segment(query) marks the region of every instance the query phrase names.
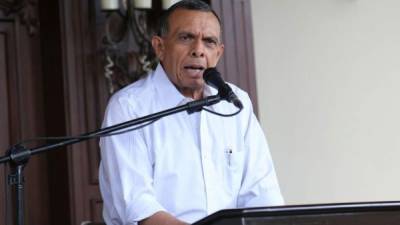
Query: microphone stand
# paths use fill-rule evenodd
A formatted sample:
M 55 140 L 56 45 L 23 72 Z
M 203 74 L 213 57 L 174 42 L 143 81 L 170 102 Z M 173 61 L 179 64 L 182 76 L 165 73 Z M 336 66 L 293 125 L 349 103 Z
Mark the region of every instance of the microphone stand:
M 145 122 L 154 121 L 163 117 L 184 111 L 186 111 L 190 114 L 194 112 L 202 111 L 203 106 L 209 106 L 218 103 L 222 98 L 218 95 L 214 95 L 203 99 L 190 102 L 183 105 L 172 108 L 142 117 L 128 121 L 81 135 L 83 137 L 77 137 L 29 149 L 21 145 L 15 145 L 8 150 L 6 156 L 0 157 L 0 164 L 10 162 L 11 170 L 10 174 L 8 177 L 8 185 L 15 185 L 15 190 L 17 194 L 16 199 L 16 207 L 17 213 L 16 217 L 17 221 L 17 225 L 24 225 L 24 180 L 23 169 L 27 164 L 31 156 L 42 153 L 62 147 L 104 135 L 133 126 L 145 123 Z

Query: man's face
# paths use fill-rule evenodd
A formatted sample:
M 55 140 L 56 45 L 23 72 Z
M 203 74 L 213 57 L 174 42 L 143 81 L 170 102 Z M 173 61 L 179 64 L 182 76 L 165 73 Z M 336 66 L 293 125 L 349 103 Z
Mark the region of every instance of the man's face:
M 206 12 L 190 10 L 178 9 L 171 14 L 169 18 L 169 26 L 168 33 L 162 37 L 155 36 L 152 41 L 153 47 L 170 80 L 172 81 L 182 94 L 188 97 L 196 98 L 203 93 L 204 82 L 202 76 L 205 69 L 211 67 L 215 67 L 219 59 L 223 52 L 223 46 L 220 40 L 220 25 L 216 17 L 210 12 Z

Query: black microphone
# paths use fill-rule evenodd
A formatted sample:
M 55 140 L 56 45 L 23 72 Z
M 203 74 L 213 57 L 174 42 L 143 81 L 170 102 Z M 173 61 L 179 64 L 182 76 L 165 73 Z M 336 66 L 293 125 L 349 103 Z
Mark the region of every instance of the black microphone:
M 220 74 L 215 68 L 208 68 L 204 71 L 203 76 L 203 78 L 207 84 L 217 89 L 219 94 L 221 98 L 226 100 L 229 102 L 233 103 L 237 108 L 242 109 L 243 105 L 236 95 L 232 90 L 229 85 L 225 83 Z

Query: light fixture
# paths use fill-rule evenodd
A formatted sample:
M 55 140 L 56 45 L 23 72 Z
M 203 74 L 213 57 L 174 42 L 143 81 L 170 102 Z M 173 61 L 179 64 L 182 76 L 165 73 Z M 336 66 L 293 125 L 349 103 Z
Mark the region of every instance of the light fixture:
M 154 33 L 153 24 L 162 11 L 179 1 L 180 0 L 161 0 L 157 1 L 147 0 L 100 0 L 101 9 L 106 15 L 103 41 L 104 47 L 104 73 L 109 85 L 109 92 L 112 93 L 124 86 L 137 80 L 154 69 L 157 63 L 157 60 L 151 46 L 151 38 Z
M 150 0 L 134 0 L 134 4 L 132 5 L 136 8 L 141 9 L 148 9 L 152 7 L 152 1 Z
M 112 10 L 118 10 L 119 8 L 119 1 L 117 0 L 101 0 L 101 8 L 103 11 Z
M 163 9 L 167 9 L 171 6 L 179 1 L 180 0 L 162 0 L 162 7 Z

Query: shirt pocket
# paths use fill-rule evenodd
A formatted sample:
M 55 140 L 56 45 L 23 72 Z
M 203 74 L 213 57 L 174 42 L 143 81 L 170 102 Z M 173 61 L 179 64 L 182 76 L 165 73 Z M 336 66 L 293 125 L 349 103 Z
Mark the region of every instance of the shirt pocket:
M 241 149 L 231 147 L 227 147 L 224 149 L 225 163 L 224 161 L 225 173 L 225 178 L 228 185 L 229 188 L 230 186 L 231 192 L 237 193 L 238 192 L 240 187 L 243 176 L 245 157 L 244 151 Z

